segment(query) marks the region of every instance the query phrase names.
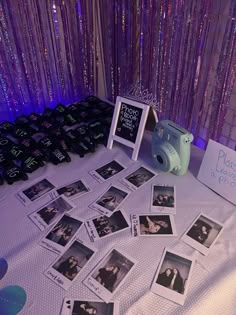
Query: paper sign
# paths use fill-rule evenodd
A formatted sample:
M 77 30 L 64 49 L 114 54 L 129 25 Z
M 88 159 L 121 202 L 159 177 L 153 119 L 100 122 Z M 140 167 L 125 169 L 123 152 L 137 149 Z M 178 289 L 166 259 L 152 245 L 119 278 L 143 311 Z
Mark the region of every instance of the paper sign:
M 210 188 L 227 199 L 232 203 L 236 204 L 236 152 L 229 148 L 210 139 L 198 174 L 198 179 Z

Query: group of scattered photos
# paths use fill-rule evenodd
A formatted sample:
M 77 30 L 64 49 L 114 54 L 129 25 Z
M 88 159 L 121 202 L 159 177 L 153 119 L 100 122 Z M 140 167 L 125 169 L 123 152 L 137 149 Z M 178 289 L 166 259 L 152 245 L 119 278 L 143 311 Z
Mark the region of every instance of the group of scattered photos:
M 50 227 L 39 244 L 59 255 L 50 267 L 45 271 L 45 275 L 55 283 L 64 289 L 68 289 L 78 276 L 80 272 L 96 253 L 96 248 L 77 239 L 81 226 L 85 224 L 90 240 L 93 242 L 131 228 L 133 237 L 144 237 L 177 236 L 174 219 L 176 212 L 176 191 L 174 186 L 152 184 L 151 205 L 151 213 L 131 214 L 131 221 L 120 207 L 132 191 L 135 191 L 153 179 L 157 174 L 141 164 L 136 170 L 130 173 L 120 181 L 121 185 L 110 185 L 102 195 L 88 206 L 101 214 L 86 221 L 82 218 L 69 214 L 75 207 L 72 200 L 92 191 L 88 185 L 81 179 L 65 185 L 61 187 L 57 187 L 45 178 L 16 194 L 17 198 L 26 206 L 43 197 L 47 199 L 48 203 L 28 216 L 42 232 Z M 133 269 L 137 261 L 119 249 L 112 248 L 83 281 L 88 288 L 104 301 L 65 299 L 62 308 L 62 315 L 89 314 L 118 314 L 119 310 L 118 302 L 111 302 L 114 295 Z M 195 259 L 165 248 L 151 287 L 151 291 L 177 303 L 183 305 L 187 292 Z M 204 214 L 200 213 L 180 239 L 206 256 L 211 246 L 216 242 L 223 229 L 223 225 Z M 102 183 L 126 169 L 124 165 L 115 159 L 90 173 L 98 182 Z

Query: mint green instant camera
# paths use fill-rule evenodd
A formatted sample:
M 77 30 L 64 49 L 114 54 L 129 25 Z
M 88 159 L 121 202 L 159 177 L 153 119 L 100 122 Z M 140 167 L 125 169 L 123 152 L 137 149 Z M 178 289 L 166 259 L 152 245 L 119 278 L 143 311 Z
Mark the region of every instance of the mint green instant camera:
M 163 120 L 158 122 L 155 127 L 153 134 L 152 141 L 152 153 L 155 165 L 160 170 L 166 172 L 171 172 L 176 175 L 184 175 L 187 171 L 189 163 L 190 157 L 190 144 L 193 140 L 193 135 L 185 129 L 179 126 L 171 121 L 167 120 Z

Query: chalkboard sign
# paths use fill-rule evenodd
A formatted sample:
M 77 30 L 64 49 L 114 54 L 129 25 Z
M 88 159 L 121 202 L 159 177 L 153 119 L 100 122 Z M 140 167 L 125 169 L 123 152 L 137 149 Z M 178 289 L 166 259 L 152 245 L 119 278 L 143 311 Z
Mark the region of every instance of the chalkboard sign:
M 231 202 L 236 205 L 236 152 L 233 150 L 227 147 L 212 140 L 209 140 L 208 144 L 198 175 L 198 179 L 210 188 Z
M 120 108 L 120 110 L 118 116 L 118 120 L 116 128 L 115 135 L 116 135 L 134 143 L 135 143 L 137 136 L 138 131 L 140 122 L 142 115 L 143 110 L 144 109 L 135 107 L 129 104 L 123 103 L 122 101 Z
M 149 110 L 149 106 L 145 104 L 139 103 L 135 101 L 124 98 L 118 96 L 116 100 L 115 111 L 114 111 L 112 123 L 107 147 L 111 150 L 114 140 L 118 142 L 122 143 L 134 149 L 133 151 L 132 158 L 133 160 L 137 160 L 137 158 L 142 138 L 145 127 L 148 114 Z

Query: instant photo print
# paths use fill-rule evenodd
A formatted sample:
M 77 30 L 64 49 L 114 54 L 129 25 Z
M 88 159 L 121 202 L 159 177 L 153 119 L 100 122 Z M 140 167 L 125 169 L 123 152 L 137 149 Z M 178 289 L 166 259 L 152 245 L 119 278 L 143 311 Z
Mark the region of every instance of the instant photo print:
M 58 254 L 62 253 L 65 249 L 72 241 L 77 235 L 79 231 L 83 224 L 83 220 L 64 214 L 60 220 L 56 223 L 44 237 L 41 242 L 41 246 L 54 252 Z
M 154 212 L 168 213 L 172 214 L 176 214 L 176 191 L 175 186 L 159 185 L 154 184 L 152 185 L 151 206 L 151 211 Z
M 16 194 L 17 199 L 20 200 L 23 204 L 23 205 L 27 206 L 31 204 L 47 194 L 48 199 L 47 201 L 51 200 L 52 198 L 48 193 L 54 189 L 55 187 L 49 180 L 45 178 L 33 184 L 27 188 L 21 191 Z
M 65 185 L 57 189 L 56 190 L 56 195 L 61 195 L 69 199 L 74 199 L 82 196 L 86 194 L 91 191 L 87 184 L 83 183 L 85 182 L 81 180 L 78 180 L 71 183 Z
M 135 265 L 136 261 L 125 253 L 121 252 L 120 250 L 112 249 L 100 262 L 88 276 L 84 281 L 84 284 L 93 292 L 99 297 L 107 303 L 109 303 L 114 295 L 123 283 L 128 276 Z
M 140 167 L 121 180 L 121 183 L 125 185 L 126 187 L 132 191 L 135 191 L 147 183 L 157 175 L 146 167 L 142 166 L 140 166 Z
M 119 315 L 119 303 L 117 302 L 113 302 L 107 303 L 103 302 L 100 300 L 92 299 L 94 300 L 88 299 L 81 299 L 65 298 L 63 302 L 62 308 L 61 315 L 90 315 L 88 314 L 97 315 Z
M 93 171 L 89 172 L 98 182 L 102 183 L 112 177 L 116 175 L 126 169 L 126 168 L 123 164 L 116 160 L 112 160 L 112 161 Z
M 30 214 L 29 217 L 40 230 L 43 230 L 56 221 L 56 219 L 60 217 L 64 212 L 68 212 L 75 208 L 75 205 L 70 201 L 61 196 L 60 196 L 42 207 L 39 209 Z
M 174 217 L 173 215 L 165 214 L 159 214 L 161 215 L 147 213 L 149 214 L 135 214 L 131 215 L 132 232 L 132 236 L 136 236 L 134 237 L 141 236 L 150 236 L 159 236 L 157 237 L 163 236 L 167 237 L 168 236 L 176 236 L 176 230 L 174 221 Z
M 89 206 L 92 209 L 99 212 L 100 213 L 109 217 L 110 217 L 115 210 L 121 205 L 128 196 L 129 192 L 124 190 L 124 189 L 114 185 L 111 185 L 106 192 L 101 195 L 98 199 Z
M 94 241 L 105 238 L 130 228 L 130 225 L 128 221 L 129 221 L 124 211 L 122 210 L 116 210 L 110 217 L 104 216 L 96 217 L 92 219 L 86 221 L 85 224 L 87 230 L 91 241 Z
M 198 216 L 191 225 L 185 233 L 181 238 L 184 242 L 197 250 L 204 255 L 207 256 L 211 248 L 220 236 L 223 230 L 223 224 L 213 219 L 202 213 L 198 215 Z
M 152 292 L 183 306 L 186 298 L 189 285 L 194 264 L 194 258 L 181 254 L 169 249 L 165 249 L 163 254 L 151 287 Z
M 78 276 L 83 269 L 88 263 L 96 251 L 94 248 L 83 243 L 76 239 L 65 252 L 45 271 L 45 275 L 55 283 L 64 289 L 68 289 Z

